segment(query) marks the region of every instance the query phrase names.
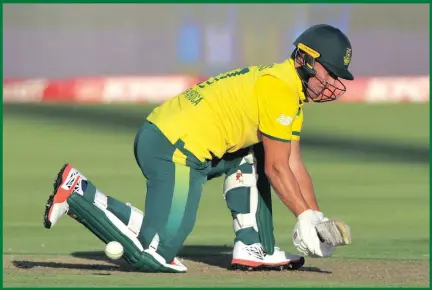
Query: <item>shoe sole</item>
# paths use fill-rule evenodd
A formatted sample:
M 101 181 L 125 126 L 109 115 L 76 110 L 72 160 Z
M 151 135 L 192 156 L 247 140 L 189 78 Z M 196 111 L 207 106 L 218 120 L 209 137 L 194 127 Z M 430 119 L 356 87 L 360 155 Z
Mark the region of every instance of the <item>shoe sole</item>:
M 231 266 L 231 270 L 244 271 L 276 271 L 293 270 L 297 270 L 303 266 L 305 262 L 305 260 L 302 256 L 299 260 L 294 261 L 287 263 L 289 264 L 279 265 L 276 266 L 268 265 L 253 266 L 238 264 L 232 264 Z
M 59 188 L 62 183 L 62 176 L 68 164 L 65 164 L 61 169 L 58 174 L 53 184 L 53 191 L 51 195 L 49 197 L 46 204 L 45 209 L 44 215 L 43 224 L 45 228 L 50 229 L 51 227 L 51 223 L 48 218 L 48 215 L 50 210 L 53 203 L 54 197 Z

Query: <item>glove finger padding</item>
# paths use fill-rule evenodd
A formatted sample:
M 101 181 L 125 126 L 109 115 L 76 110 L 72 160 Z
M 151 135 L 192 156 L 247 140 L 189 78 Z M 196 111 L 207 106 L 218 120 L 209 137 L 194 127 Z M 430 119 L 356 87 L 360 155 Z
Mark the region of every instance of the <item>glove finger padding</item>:
M 321 242 L 320 241 L 319 247 L 319 251 L 315 251 L 315 253 L 310 253 L 309 257 L 321 258 L 330 257 L 332 256 L 334 251 L 334 247 L 329 246 Z
M 302 253 L 309 256 L 314 257 L 327 257 L 333 255 L 333 248 L 321 242 L 318 236 L 318 234 L 314 226 L 320 222 L 315 216 L 308 213 L 306 211 L 304 215 L 299 216 L 298 220 L 294 228 L 293 235 L 293 243 L 297 250 Z
M 306 246 L 302 240 L 301 238 L 297 227 L 294 227 L 292 238 L 293 238 L 293 244 L 296 249 L 301 253 L 305 255 L 309 255 L 309 252 Z
M 333 247 L 329 246 L 322 242 L 320 240 L 317 233 L 315 228 L 313 227 L 308 227 L 302 232 L 302 236 L 301 237 L 302 241 L 306 246 L 308 250 L 308 255 L 312 257 L 328 257 L 332 255 L 334 250 Z
M 331 219 L 333 220 L 328 220 L 320 223 L 315 226 L 315 228 L 321 241 L 322 242 L 330 247 L 334 247 L 339 246 L 348 245 L 352 243 L 351 236 L 351 231 L 349 226 L 342 221 L 335 219 Z

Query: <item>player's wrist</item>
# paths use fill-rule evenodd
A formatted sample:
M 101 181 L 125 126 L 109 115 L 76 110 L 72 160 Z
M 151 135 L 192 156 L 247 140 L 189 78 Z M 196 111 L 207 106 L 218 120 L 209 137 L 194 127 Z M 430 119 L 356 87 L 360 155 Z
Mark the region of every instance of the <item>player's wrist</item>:
M 317 210 L 314 210 L 314 212 L 318 219 L 320 220 L 324 219 L 324 215 L 321 211 Z
M 316 218 L 316 216 L 313 210 L 309 208 L 307 208 L 307 209 L 301 212 L 297 215 L 297 220 L 311 220 Z

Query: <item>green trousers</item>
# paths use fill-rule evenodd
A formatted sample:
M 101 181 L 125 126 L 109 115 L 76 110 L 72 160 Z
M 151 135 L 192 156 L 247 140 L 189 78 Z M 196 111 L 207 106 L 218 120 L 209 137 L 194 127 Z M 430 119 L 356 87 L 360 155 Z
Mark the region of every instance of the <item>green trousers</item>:
M 147 193 L 145 203 L 144 217 L 140 233 L 138 238 L 146 249 L 156 234 L 159 236 L 159 243 L 157 252 L 169 262 L 178 254 L 184 242 L 193 229 L 195 222 L 204 183 L 211 179 L 231 172 L 237 168 L 242 157 L 248 154 L 248 149 L 241 150 L 233 154 L 228 154 L 221 159 L 203 162 L 199 161 L 193 154 L 184 148 L 184 143 L 180 140 L 173 145 L 155 125 L 147 122 L 140 127 L 135 139 L 134 148 L 135 158 L 147 181 Z

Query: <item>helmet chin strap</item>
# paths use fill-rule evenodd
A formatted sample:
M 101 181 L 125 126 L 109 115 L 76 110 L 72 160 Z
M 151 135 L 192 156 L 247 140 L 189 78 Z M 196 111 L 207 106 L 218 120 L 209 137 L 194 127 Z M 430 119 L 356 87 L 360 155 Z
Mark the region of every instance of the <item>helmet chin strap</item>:
M 303 56 L 304 60 L 304 64 L 298 67 L 296 67 L 297 74 L 298 74 L 301 80 L 303 93 L 305 94 L 306 98 L 305 102 L 309 102 L 310 98 L 313 102 L 314 100 L 310 96 L 308 92 L 308 83 L 309 79 L 315 75 L 314 67 L 314 63 L 315 61 L 312 57 L 305 53 Z M 292 56 L 295 61 L 299 53 L 299 49 L 297 49 L 293 51 Z M 309 67 L 306 66 L 309 65 Z
M 313 75 L 303 66 L 296 68 L 297 72 L 300 77 L 302 84 L 302 88 L 303 92 L 306 96 L 306 98 L 304 102 L 309 102 L 310 96 L 309 98 L 308 89 L 308 85 L 307 85 L 309 80 Z

